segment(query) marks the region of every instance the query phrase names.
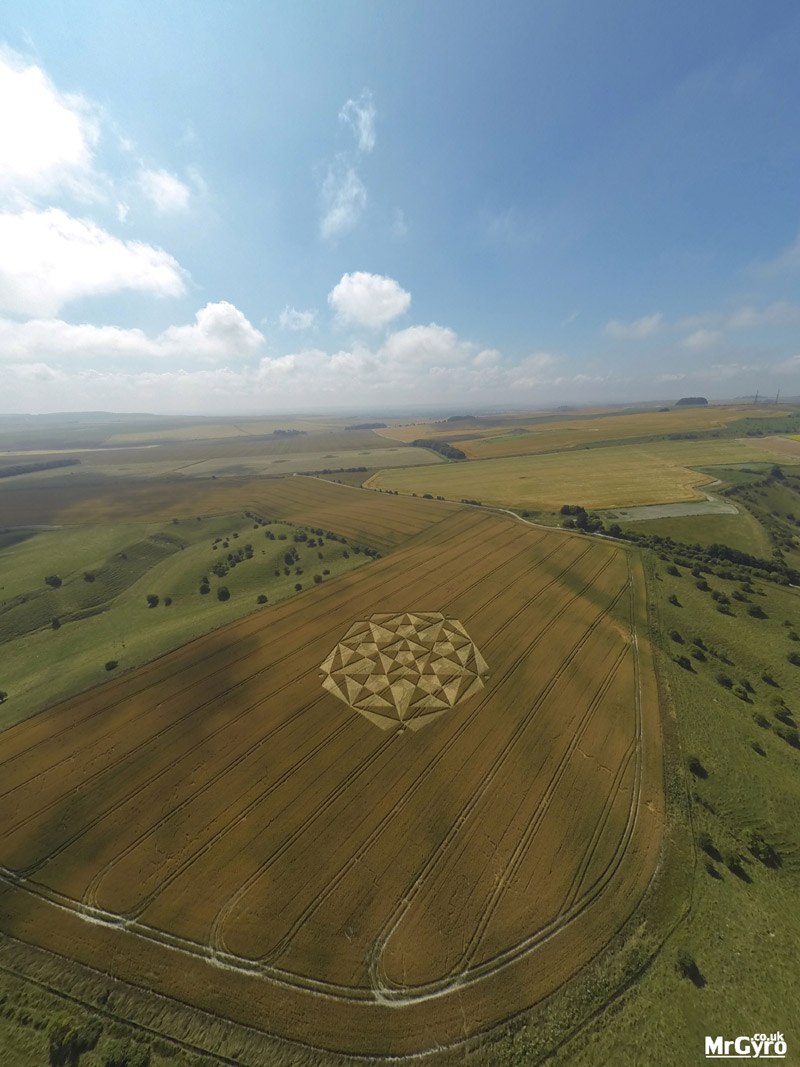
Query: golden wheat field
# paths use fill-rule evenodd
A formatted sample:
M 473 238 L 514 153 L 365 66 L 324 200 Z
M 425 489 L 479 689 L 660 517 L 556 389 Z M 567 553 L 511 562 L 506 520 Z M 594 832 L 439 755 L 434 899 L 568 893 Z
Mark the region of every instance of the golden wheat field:
M 262 508 L 294 509 L 307 522 L 340 530 L 345 523 L 398 546 L 389 557 L 208 635 L 118 680 L 57 706 L 3 732 L 0 762 L 0 921 L 4 932 L 221 1015 L 302 1044 L 355 1054 L 407 1054 L 450 1045 L 501 1022 L 544 998 L 601 950 L 635 910 L 657 862 L 664 814 L 660 729 L 653 667 L 646 632 L 643 577 L 637 557 L 606 542 L 547 530 L 474 509 L 389 498 L 306 479 L 262 487 Z
M 377 432 L 396 441 L 410 442 L 416 439 L 439 439 L 452 442 L 465 453 L 468 459 L 486 459 L 579 449 L 604 442 L 719 429 L 731 422 L 746 416 L 775 417 L 785 416 L 788 410 L 772 407 L 719 406 L 676 408 L 666 411 L 633 412 L 624 414 L 588 411 L 580 418 L 555 419 L 551 416 L 540 415 L 533 419 L 521 413 L 516 419 L 506 417 L 495 421 L 489 416 L 454 423 L 441 422 L 425 425 L 390 427 Z
M 705 499 L 700 487 L 716 480 L 713 474 L 704 473 L 693 468 L 730 463 L 763 463 L 769 460 L 787 462 L 787 457 L 771 447 L 757 447 L 751 439 L 719 439 L 692 441 L 660 441 L 538 455 L 522 455 L 482 461 L 460 461 L 424 468 L 381 470 L 366 480 L 365 487 L 408 494 L 440 496 L 450 499 L 478 499 L 484 504 L 534 509 L 556 510 L 565 503 L 592 508 L 624 507 Z

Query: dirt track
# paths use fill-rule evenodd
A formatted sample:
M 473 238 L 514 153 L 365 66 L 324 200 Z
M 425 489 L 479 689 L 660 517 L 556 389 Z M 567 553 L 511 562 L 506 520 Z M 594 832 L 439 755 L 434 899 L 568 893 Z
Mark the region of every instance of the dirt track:
M 406 543 L 389 558 L 206 637 L 136 672 L 4 732 L 0 768 L 1 865 L 0 910 L 6 932 L 297 1042 L 343 1051 L 382 1054 L 420 1051 L 485 1029 L 543 998 L 596 954 L 633 911 L 653 871 L 662 832 L 661 746 L 652 662 L 644 633 L 644 588 L 637 558 L 605 542 L 538 529 L 486 512 L 403 501 L 297 479 L 282 490 L 309 521 L 337 529 L 336 515 L 363 528 L 404 517 Z M 379 611 L 435 610 L 460 619 L 490 665 L 485 690 L 414 733 L 381 730 L 320 688 L 319 665 L 353 620 Z

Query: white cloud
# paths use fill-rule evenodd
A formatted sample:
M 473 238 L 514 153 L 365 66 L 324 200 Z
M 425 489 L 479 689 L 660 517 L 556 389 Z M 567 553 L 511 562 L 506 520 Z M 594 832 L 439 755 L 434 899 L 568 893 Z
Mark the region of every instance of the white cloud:
M 195 325 L 168 328 L 157 340 L 157 344 L 165 355 L 180 355 L 182 351 L 212 359 L 227 359 L 252 356 L 264 343 L 264 336 L 247 319 L 242 312 L 229 302 L 222 301 L 217 303 L 210 303 L 203 309 L 197 312 Z
M 699 329 L 685 337 L 681 342 L 682 346 L 688 349 L 699 352 L 707 350 L 716 346 L 723 336 L 719 331 L 706 329 Z
M 54 314 L 64 305 L 78 298 L 124 290 L 137 290 L 161 296 L 179 296 L 185 291 L 184 273 L 174 258 L 164 251 L 138 241 L 121 241 L 89 220 L 74 218 L 61 209 L 50 208 L 43 211 L 28 210 L 18 214 L 0 213 L 0 309 L 20 314 L 47 316 Z
M 332 352 L 312 347 L 275 357 L 263 355 L 263 338 L 232 305 L 221 304 L 205 307 L 192 326 L 172 327 L 152 339 L 139 330 L 122 330 L 111 327 L 73 326 L 60 321 L 21 323 L 0 319 L 0 350 L 8 361 L 3 369 L 7 411 L 88 409 L 112 406 L 115 410 L 184 411 L 240 411 L 287 410 L 317 406 L 381 405 L 445 400 L 484 404 L 489 396 L 500 402 L 533 403 L 552 389 L 602 380 L 579 374 L 555 377 L 558 360 L 552 353 L 536 352 L 515 364 L 493 349 L 484 349 L 436 323 L 413 326 L 390 335 L 375 349 L 360 345 Z M 187 362 L 178 369 L 161 367 L 134 370 L 112 357 L 183 357 Z M 239 355 L 239 366 L 202 367 L 204 360 L 225 358 L 230 361 Z M 87 366 L 79 357 L 103 359 Z
M 474 354 L 474 345 L 459 340 L 455 332 L 451 329 L 433 323 L 427 326 L 412 326 L 390 335 L 379 353 L 379 358 L 397 366 L 414 368 L 417 373 L 421 366 L 428 369 L 466 363 Z
M 340 281 L 328 295 L 328 302 L 342 322 L 352 322 L 374 328 L 382 326 L 407 311 L 411 302 L 411 297 L 394 279 L 365 272 L 345 273 Z
M 280 314 L 279 324 L 282 329 L 297 331 L 301 331 L 311 328 L 314 324 L 316 316 L 316 312 L 311 310 L 305 311 L 300 311 L 287 305 Z
M 769 260 L 758 262 L 752 265 L 751 272 L 757 275 L 770 276 L 792 272 L 800 269 L 800 234 L 794 241 L 775 257 Z
M 702 313 L 686 317 L 674 324 L 677 329 L 695 330 L 710 329 L 721 331 L 733 331 L 753 329 L 765 327 L 778 327 L 800 323 L 800 306 L 787 301 L 777 301 L 760 308 L 750 305 L 744 305 L 734 310 L 719 310 Z
M 516 389 L 531 389 L 546 382 L 552 377 L 550 373 L 557 363 L 557 359 L 553 354 L 546 352 L 536 352 L 524 358 L 513 367 L 511 384 Z
M 364 89 L 357 100 L 348 99 L 339 112 L 339 119 L 350 126 L 356 138 L 357 146 L 360 152 L 368 153 L 372 151 L 375 145 L 375 126 L 376 112 L 371 91 Z
M 322 186 L 323 217 L 320 226 L 321 235 L 327 239 L 336 238 L 353 229 L 357 223 L 366 205 L 367 199 L 366 189 L 354 168 L 346 163 L 345 157 L 339 156 L 329 167 Z
M 39 67 L 25 64 L 21 57 L 5 50 L 0 55 L 0 194 L 23 199 L 66 189 L 90 196 L 94 180 L 92 173 L 93 149 L 99 137 L 98 126 L 85 100 L 77 95 L 60 93 Z
M 627 323 L 616 320 L 609 321 L 604 328 L 606 335 L 618 340 L 642 340 L 656 335 L 661 330 L 663 322 L 663 314 L 659 312 Z
M 514 205 L 503 211 L 485 213 L 483 217 L 483 223 L 486 235 L 490 241 L 501 244 L 516 245 L 525 245 L 538 240 L 540 233 L 539 228 L 532 219 L 526 213 L 522 213 Z
M 401 238 L 407 237 L 408 228 L 403 210 L 399 208 L 395 208 L 393 214 L 392 233 L 394 237 Z
M 165 170 L 144 169 L 140 172 L 138 183 L 140 188 L 143 193 L 156 209 L 158 213 L 163 215 L 186 211 L 189 205 L 190 189 L 174 175 Z
M 773 303 L 762 309 L 746 306 L 731 314 L 727 321 L 728 328 L 735 330 L 756 328 L 762 326 L 776 326 L 793 325 L 800 322 L 800 307 L 785 301 L 781 301 Z
M 134 359 L 186 359 L 190 364 L 199 360 L 208 361 L 239 360 L 253 357 L 263 348 L 265 338 L 235 306 L 225 301 L 208 305 L 196 313 L 194 324 L 171 327 L 151 338 L 141 330 L 88 324 L 71 324 L 59 319 L 33 319 L 23 323 L 0 317 L 0 358 L 15 364 L 38 366 L 46 361 L 73 360 L 100 360 L 104 366 L 109 359 L 121 358 Z

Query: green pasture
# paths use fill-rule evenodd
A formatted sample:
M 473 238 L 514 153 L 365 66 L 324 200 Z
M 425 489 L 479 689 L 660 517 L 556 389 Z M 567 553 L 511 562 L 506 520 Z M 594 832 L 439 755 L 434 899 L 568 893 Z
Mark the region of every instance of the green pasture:
M 293 541 L 297 527 L 281 523 L 254 527 L 254 520 L 240 514 L 171 523 L 89 527 L 41 532 L 0 551 L 0 689 L 10 694 L 0 706 L 0 726 L 6 726 L 58 700 L 142 664 L 206 632 L 294 595 L 297 582 L 307 590 L 319 574 L 325 582 L 366 562 L 369 557 L 340 542 L 326 539 L 321 547 Z M 213 565 L 251 544 L 253 557 L 243 559 L 220 578 L 212 572 Z M 299 562 L 287 568 L 283 556 L 292 546 L 298 550 Z M 43 579 L 55 575 L 61 579 L 61 587 L 51 589 Z M 230 598 L 221 602 L 216 594 L 220 586 L 228 587 Z M 157 607 L 148 607 L 148 594 L 159 596 Z M 199 592 L 203 577 L 208 577 L 209 593 Z M 255 603 L 259 594 L 268 597 L 266 606 Z M 119 663 L 112 672 L 104 667 L 111 660 Z

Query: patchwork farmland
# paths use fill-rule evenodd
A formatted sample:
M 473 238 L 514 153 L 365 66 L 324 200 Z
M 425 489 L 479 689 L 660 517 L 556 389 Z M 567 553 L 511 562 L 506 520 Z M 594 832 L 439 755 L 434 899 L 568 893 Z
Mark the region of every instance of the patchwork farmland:
M 599 953 L 635 910 L 656 865 L 664 817 L 661 739 L 639 557 L 607 542 L 534 527 L 497 514 L 429 501 L 407 501 L 295 477 L 278 483 L 227 484 L 224 493 L 263 513 L 330 528 L 394 551 L 388 557 L 214 632 L 118 680 L 58 705 L 4 732 L 0 766 L 0 908 L 5 932 L 206 1010 L 301 1044 L 351 1054 L 400 1055 L 457 1043 L 539 1002 Z M 446 633 L 469 635 L 484 683 L 415 729 L 382 727 L 324 688 L 322 667 L 356 622 L 411 614 L 457 620 Z M 107 518 L 115 501 L 97 498 L 81 506 Z M 150 501 L 150 513 L 184 506 L 174 497 Z M 147 513 L 144 488 L 128 506 Z

